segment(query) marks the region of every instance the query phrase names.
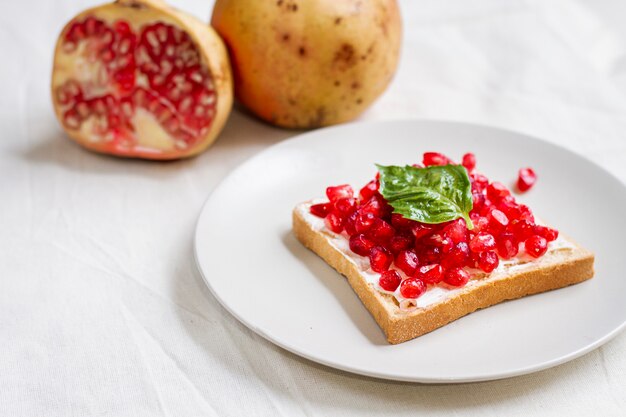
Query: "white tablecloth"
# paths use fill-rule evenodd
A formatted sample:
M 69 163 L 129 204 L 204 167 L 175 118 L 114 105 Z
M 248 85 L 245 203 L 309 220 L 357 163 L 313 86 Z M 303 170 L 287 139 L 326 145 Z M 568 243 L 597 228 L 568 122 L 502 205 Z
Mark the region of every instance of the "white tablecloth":
M 64 137 L 52 114 L 48 88 L 54 40 L 65 21 L 95 0 L 22 0 L 1 2 L 0 15 L 0 416 L 198 416 L 277 416 L 434 415 L 526 416 L 531 415 L 626 415 L 626 333 L 601 348 L 567 364 L 527 376 L 479 384 L 431 386 L 385 382 L 341 372 L 304 360 L 265 341 L 232 318 L 209 293 L 195 268 L 192 253 L 192 234 L 202 203 L 219 181 L 234 167 L 257 152 L 293 134 L 264 124 L 236 110 L 218 142 L 199 158 L 166 164 L 121 160 L 84 151 Z M 400 69 L 390 89 L 361 119 L 430 118 L 467 121 L 504 127 L 542 137 L 590 157 L 626 182 L 626 24 L 626 3 L 620 0 L 583 1 L 569 0 L 406 0 L 401 3 L 406 31 Z M 175 5 L 207 20 L 213 3 L 208 0 L 174 1 Z

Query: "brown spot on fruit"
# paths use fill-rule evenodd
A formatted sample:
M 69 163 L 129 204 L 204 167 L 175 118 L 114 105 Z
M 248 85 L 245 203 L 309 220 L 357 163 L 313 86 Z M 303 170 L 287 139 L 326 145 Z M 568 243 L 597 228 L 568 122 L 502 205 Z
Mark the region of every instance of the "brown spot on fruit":
M 335 17 L 334 24 L 336 25 L 340 25 L 342 23 L 342 19 L 341 17 L 337 17 L 336 19 Z
M 314 117 L 310 119 L 309 124 L 310 127 L 318 127 L 322 125 L 326 117 L 326 111 L 325 107 L 321 106 L 317 108 L 316 113 Z
M 356 100 L 356 104 L 360 105 L 361 103 L 362 105 L 363 99 L 361 98 L 359 98 Z
M 350 87 L 355 90 L 360 88 L 361 86 L 359 82 L 355 81 L 352 82 Z
M 281 38 L 284 42 L 288 42 L 290 39 L 290 34 L 288 33 L 284 33 L 286 34 L 283 34 Z
M 298 6 L 296 2 L 292 1 L 291 2 L 287 2 L 283 0 L 278 0 L 276 4 L 277 6 L 282 8 L 284 4 L 284 10 L 291 12 L 295 12 L 298 10 Z
M 341 85 L 339 84 L 341 84 L 339 80 L 335 80 L 334 82 L 334 86 L 338 86 L 337 87 Z
M 389 37 L 389 30 L 388 26 L 390 22 L 391 17 L 389 9 L 384 4 L 380 4 L 379 7 L 379 11 L 378 15 L 380 20 L 379 22 L 379 26 L 381 29 L 385 37 Z
M 341 70 L 345 70 L 355 65 L 356 63 L 356 58 L 355 49 L 352 45 L 347 43 L 343 43 L 340 47 L 335 53 L 333 64 Z
M 389 35 L 388 26 L 388 22 L 385 20 L 383 20 L 380 24 L 381 29 L 385 37 L 388 37 Z
M 306 50 L 304 46 L 300 46 L 298 50 L 298 54 L 302 57 L 306 56 L 307 51 Z
M 132 2 L 130 3 L 126 3 L 125 5 L 132 8 L 137 9 L 141 9 L 145 7 L 143 4 L 136 2 Z

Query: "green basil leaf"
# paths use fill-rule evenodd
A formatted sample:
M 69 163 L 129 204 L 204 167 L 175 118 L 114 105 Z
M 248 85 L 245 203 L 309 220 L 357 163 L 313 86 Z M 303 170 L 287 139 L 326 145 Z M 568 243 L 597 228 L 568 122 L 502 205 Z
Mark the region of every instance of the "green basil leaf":
M 442 223 L 460 218 L 464 218 L 469 229 L 474 227 L 468 215 L 473 206 L 470 180 L 466 169 L 460 165 L 431 166 L 423 168 L 418 168 L 410 166 L 385 166 L 377 165 L 380 175 L 380 191 L 383 196 L 396 212 L 406 218 L 429 224 Z

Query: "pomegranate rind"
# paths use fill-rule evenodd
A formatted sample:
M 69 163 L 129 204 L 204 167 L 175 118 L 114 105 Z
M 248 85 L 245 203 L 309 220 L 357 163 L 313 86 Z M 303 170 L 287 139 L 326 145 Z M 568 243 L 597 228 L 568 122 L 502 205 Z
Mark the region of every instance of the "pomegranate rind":
M 158 160 L 169 160 L 189 157 L 199 154 L 211 145 L 217 138 L 224 126 L 231 111 L 233 103 L 233 79 L 227 50 L 219 35 L 211 28 L 192 16 L 171 7 L 161 0 L 119 0 L 114 3 L 106 4 L 85 10 L 74 17 L 66 24 L 59 35 L 55 48 L 53 71 L 51 79 L 51 95 L 56 116 L 68 136 L 82 146 L 96 152 L 131 158 Z M 126 20 L 136 31 L 141 25 L 158 21 L 175 26 L 187 33 L 197 47 L 202 63 L 206 67 L 212 78 L 216 99 L 215 114 L 207 132 L 203 137 L 196 139 L 192 146 L 186 149 L 176 149 L 163 151 L 131 147 L 123 150 L 113 147 L 105 141 L 97 142 L 91 141 L 78 129 L 72 129 L 63 123 L 63 117 L 61 106 L 55 97 L 57 88 L 67 81 L 72 70 L 65 65 L 62 57 L 67 56 L 63 50 L 64 36 L 73 23 L 84 19 L 89 16 L 93 16 L 110 23 L 119 19 Z
M 217 0 L 214 7 L 211 23 L 224 40 L 229 50 L 234 73 L 235 91 L 238 100 L 260 118 L 278 126 L 292 128 L 310 128 L 341 123 L 354 119 L 373 103 L 383 92 L 391 81 L 397 68 L 401 45 L 402 25 L 399 9 L 395 0 L 346 1 L 325 0 L 302 2 L 289 1 Z

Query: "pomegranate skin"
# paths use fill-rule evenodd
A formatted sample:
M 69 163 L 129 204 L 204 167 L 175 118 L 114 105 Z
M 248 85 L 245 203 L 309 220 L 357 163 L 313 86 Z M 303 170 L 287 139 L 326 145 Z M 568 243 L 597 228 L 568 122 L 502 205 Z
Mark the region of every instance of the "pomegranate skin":
M 211 23 L 224 40 L 229 50 L 233 66 L 236 98 L 257 116 L 270 123 L 286 128 L 312 128 L 345 122 L 356 118 L 383 92 L 392 79 L 396 69 L 400 52 L 402 25 L 399 9 L 395 0 L 328 0 L 306 1 L 287 0 L 269 1 L 247 0 L 216 0 Z
M 223 128 L 232 109 L 233 97 L 232 72 L 226 47 L 217 33 L 196 18 L 171 7 L 162 0 L 118 0 L 112 3 L 100 5 L 83 11 L 70 20 L 61 31 L 56 43 L 51 81 L 51 91 L 53 104 L 56 116 L 68 136 L 82 146 L 93 151 L 122 157 L 158 160 L 170 160 L 191 157 L 203 151 L 213 143 Z M 62 106 L 56 98 L 57 89 L 72 77 L 73 63 L 68 60 L 63 49 L 64 38 L 73 24 L 89 17 L 95 17 L 110 25 L 119 20 L 127 22 L 137 32 L 140 25 L 161 22 L 179 29 L 187 34 L 199 53 L 201 63 L 206 67 L 211 78 L 216 99 L 214 113 L 207 131 L 198 137 L 184 149 L 175 148 L 164 150 L 140 146 L 121 149 L 103 141 L 90 140 L 80 128 L 72 129 L 64 123 Z

